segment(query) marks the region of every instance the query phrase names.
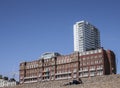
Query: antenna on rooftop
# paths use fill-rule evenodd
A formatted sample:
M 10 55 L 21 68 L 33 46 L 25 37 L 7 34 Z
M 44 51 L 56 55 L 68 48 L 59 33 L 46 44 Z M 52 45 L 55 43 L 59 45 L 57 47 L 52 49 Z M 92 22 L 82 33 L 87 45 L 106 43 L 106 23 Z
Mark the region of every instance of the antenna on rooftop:
M 16 79 L 16 76 L 18 79 L 19 72 L 15 70 L 15 66 L 14 64 L 11 72 L 10 71 L 10 76 L 15 79 Z
M 13 76 L 11 77 L 15 79 L 16 75 L 20 74 L 17 72 L 13 72 L 10 74 Z

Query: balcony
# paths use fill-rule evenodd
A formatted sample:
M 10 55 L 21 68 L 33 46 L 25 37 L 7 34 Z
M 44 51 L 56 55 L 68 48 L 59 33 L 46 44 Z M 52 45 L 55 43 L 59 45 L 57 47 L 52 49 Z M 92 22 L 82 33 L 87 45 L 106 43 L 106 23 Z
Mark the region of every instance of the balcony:
M 31 76 L 27 77 L 24 77 L 24 79 L 34 78 L 38 78 L 38 76 Z
M 72 73 L 70 72 L 66 72 L 62 73 L 56 73 L 56 75 L 68 74 Z

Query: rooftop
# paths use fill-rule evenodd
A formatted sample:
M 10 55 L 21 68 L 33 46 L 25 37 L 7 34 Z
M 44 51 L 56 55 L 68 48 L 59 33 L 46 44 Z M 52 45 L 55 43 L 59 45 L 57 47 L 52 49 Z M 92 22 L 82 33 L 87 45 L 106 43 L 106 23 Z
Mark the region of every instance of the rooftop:
M 43 54 L 43 56 L 42 54 L 40 58 L 45 59 L 53 58 L 54 57 L 62 55 L 57 52 L 47 52 Z

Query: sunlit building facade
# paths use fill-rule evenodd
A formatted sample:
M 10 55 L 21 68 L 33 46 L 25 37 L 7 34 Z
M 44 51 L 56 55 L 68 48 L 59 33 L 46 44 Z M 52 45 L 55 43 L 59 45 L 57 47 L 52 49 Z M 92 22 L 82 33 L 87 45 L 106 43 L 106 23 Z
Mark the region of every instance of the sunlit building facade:
M 84 21 L 78 21 L 80 22 L 76 22 L 73 27 L 74 39 L 74 51 L 84 52 L 85 51 L 99 49 L 100 47 L 100 33 L 98 29 L 94 26 L 89 23 L 90 22 Z
M 92 50 L 81 52 L 73 52 L 72 54 L 66 55 L 61 55 L 58 53 L 46 53 L 44 54 L 37 60 L 29 62 L 24 62 L 20 63 L 20 68 L 19 72 L 20 76 L 20 83 L 29 83 L 41 81 L 50 81 L 55 80 L 72 79 L 78 79 L 84 77 L 91 77 L 103 75 L 116 74 L 116 69 L 115 54 L 110 50 L 104 50 L 103 48 L 99 48 L 101 49 Z

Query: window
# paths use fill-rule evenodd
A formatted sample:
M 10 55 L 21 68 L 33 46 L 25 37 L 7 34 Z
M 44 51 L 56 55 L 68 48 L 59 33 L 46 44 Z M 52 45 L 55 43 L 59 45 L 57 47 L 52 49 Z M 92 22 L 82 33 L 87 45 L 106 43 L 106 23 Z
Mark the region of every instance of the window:
M 90 70 L 95 70 L 95 66 L 90 66 Z
M 94 53 L 97 53 L 97 50 L 95 50 Z
M 83 76 L 88 76 L 88 72 L 83 72 Z
M 86 52 L 86 54 L 89 54 L 89 52 Z
M 97 56 L 100 58 L 102 58 L 102 55 Z
M 94 58 L 97 58 L 97 56 L 94 56 Z
M 85 58 L 82 59 L 85 60 Z
M 80 71 L 82 71 L 82 68 L 80 68 Z
M 99 53 L 103 51 L 101 50 L 100 48 L 98 51 Z
M 83 67 L 83 70 L 80 71 L 88 71 L 88 67 Z M 81 67 L 81 69 L 82 69 L 82 68 Z
M 94 61 L 91 61 L 91 65 L 95 64 L 94 63 Z
M 86 62 L 84 60 L 83 65 L 86 65 Z
M 93 70 L 92 72 L 91 70 L 90 75 L 90 76 L 94 76 L 95 75 Z
M 98 70 L 100 71 L 97 71 L 97 75 L 103 75 L 103 71 L 102 70 Z
M 102 63 L 102 60 L 99 60 L 99 63 Z
M 93 51 L 90 51 L 90 54 L 93 54 Z
M 76 69 L 75 68 L 73 72 L 76 72 L 78 70 Z
M 97 61 L 96 59 L 95 64 L 98 64 L 98 60 Z
M 87 61 L 87 65 L 89 65 L 89 61 Z
M 85 52 L 83 52 L 83 55 L 85 55 Z

